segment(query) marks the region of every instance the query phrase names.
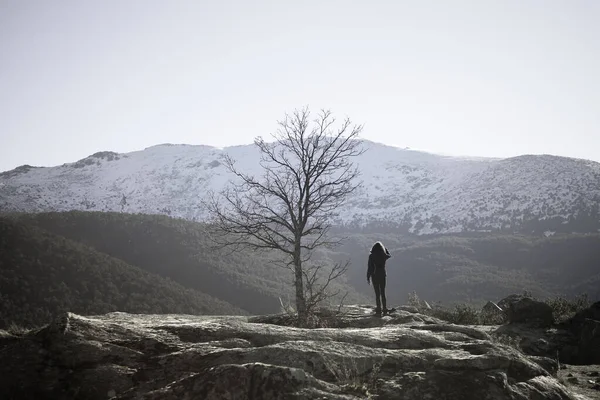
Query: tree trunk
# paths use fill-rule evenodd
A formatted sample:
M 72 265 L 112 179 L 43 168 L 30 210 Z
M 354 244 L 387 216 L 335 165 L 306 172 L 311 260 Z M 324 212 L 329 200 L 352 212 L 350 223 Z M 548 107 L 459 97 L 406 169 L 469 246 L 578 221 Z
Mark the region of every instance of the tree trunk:
M 307 321 L 307 315 L 306 302 L 304 293 L 303 276 L 301 256 L 300 241 L 298 240 L 295 247 L 294 256 L 295 287 L 296 291 L 296 308 L 298 315 L 298 321 L 300 326 L 305 326 Z

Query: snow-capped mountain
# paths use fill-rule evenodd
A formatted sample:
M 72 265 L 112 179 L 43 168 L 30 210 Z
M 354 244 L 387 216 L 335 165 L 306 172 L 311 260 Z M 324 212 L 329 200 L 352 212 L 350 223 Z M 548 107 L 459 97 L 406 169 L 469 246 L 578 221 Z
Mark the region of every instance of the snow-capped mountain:
M 545 155 L 537 156 L 527 155 L 505 159 L 450 157 L 392 147 L 365 141 L 366 152 L 355 160 L 361 170 L 363 185 L 340 211 L 335 223 L 365 228 L 372 224 L 397 228 L 420 234 L 507 229 L 511 231 L 550 233 L 557 231 L 596 232 L 600 227 L 600 162 Z M 207 216 L 200 201 L 209 190 L 218 191 L 232 178 L 222 163 L 223 155 L 230 154 L 242 171 L 260 176 L 258 149 L 253 145 L 237 146 L 220 149 L 208 146 L 174 145 L 166 144 L 124 154 L 101 152 L 76 162 L 48 168 L 24 166 L 0 174 L 0 211 L 44 211 L 83 210 L 158 213 L 195 220 L 204 220 Z

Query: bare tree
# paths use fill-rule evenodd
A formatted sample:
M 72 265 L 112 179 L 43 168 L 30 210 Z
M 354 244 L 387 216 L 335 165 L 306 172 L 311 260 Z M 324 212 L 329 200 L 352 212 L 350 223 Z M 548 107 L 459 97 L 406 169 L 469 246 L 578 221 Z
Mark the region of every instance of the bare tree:
M 211 194 L 206 204 L 215 229 L 215 241 L 226 246 L 242 246 L 254 249 L 277 250 L 284 255 L 285 264 L 293 271 L 297 312 L 300 323 L 305 322 L 311 309 L 328 297 L 327 290 L 331 282 L 343 274 L 348 264 L 337 264 L 323 277 L 322 266 L 308 263 L 313 251 L 320 247 L 332 247 L 339 243 L 328 235 L 332 219 L 350 194 L 358 188 L 359 184 L 354 182 L 360 173 L 351 159 L 363 153 L 358 136 L 362 130 L 362 126 L 352 124 L 349 118 L 338 124 L 330 111 L 323 111 L 311 122 L 309 110 L 305 108 L 285 117 L 270 143 L 259 137 L 254 142 L 261 154 L 262 177 L 256 178 L 237 168 L 233 159 L 225 156 L 225 165 L 237 178 L 218 195 Z

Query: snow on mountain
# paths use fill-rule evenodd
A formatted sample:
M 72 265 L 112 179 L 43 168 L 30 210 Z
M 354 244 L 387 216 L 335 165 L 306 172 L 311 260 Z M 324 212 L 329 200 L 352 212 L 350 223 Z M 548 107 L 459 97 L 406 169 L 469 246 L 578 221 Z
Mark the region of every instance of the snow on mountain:
M 366 152 L 355 160 L 361 171 L 362 186 L 339 213 L 335 223 L 364 228 L 376 224 L 420 234 L 496 230 L 501 229 L 526 232 L 566 231 L 591 232 L 600 229 L 600 164 L 592 161 L 545 155 L 539 156 L 528 155 L 505 159 L 450 157 L 392 147 L 365 141 Z M 101 152 L 76 162 L 48 168 L 24 166 L 0 174 L 0 211 L 21 211 L 28 212 L 73 210 L 117 211 L 166 214 L 191 220 L 203 220 L 207 217 L 200 201 L 209 190 L 217 191 L 233 178 L 222 163 L 223 156 L 228 153 L 244 172 L 260 176 L 259 153 L 254 145 L 235 146 L 222 149 L 207 146 L 175 145 L 166 144 L 124 154 Z

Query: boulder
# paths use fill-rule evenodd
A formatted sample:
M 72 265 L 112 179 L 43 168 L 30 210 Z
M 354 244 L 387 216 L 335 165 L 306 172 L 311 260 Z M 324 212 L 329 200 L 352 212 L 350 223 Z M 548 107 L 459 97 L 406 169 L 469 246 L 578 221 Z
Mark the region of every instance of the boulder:
M 0 375 L 0 398 L 75 399 L 200 399 L 209 400 L 232 399 L 326 399 L 355 400 L 368 398 L 379 399 L 538 399 L 575 400 L 574 395 L 551 375 L 551 362 L 541 358 L 529 358 L 511 347 L 494 342 L 488 334 L 476 328 L 444 323 L 421 314 L 398 310 L 395 314 L 381 318 L 373 317 L 370 309 L 354 305 L 339 316 L 339 321 L 329 321 L 334 328 L 304 329 L 285 326 L 286 318 L 264 317 L 110 314 L 87 317 L 66 313 L 44 328 L 18 337 L 0 335 Z
M 512 303 L 516 302 L 524 298 L 530 298 L 530 296 L 517 294 L 513 294 L 504 298 L 497 303 L 497 304 L 502 310 L 506 311 Z
M 600 364 L 600 321 L 598 320 L 586 319 L 582 325 L 581 329 L 581 333 L 579 337 L 579 355 L 580 353 L 579 361 L 583 364 Z
M 585 309 L 576 314 L 572 319 L 572 320 L 576 320 L 589 319 L 600 321 L 600 301 L 597 301 Z
M 523 296 L 513 296 L 506 298 L 499 302 L 498 306 L 506 311 L 506 317 L 509 323 L 522 323 L 545 327 L 552 326 L 554 322 L 553 311 L 551 307 L 546 303 Z
M 560 326 L 570 334 L 571 339 L 570 343 L 562 347 L 560 351 L 561 361 L 574 364 L 600 364 L 600 302 L 596 302 L 589 307 L 581 311 Z

